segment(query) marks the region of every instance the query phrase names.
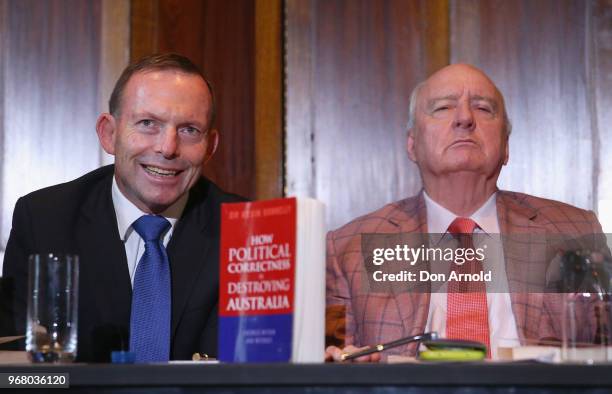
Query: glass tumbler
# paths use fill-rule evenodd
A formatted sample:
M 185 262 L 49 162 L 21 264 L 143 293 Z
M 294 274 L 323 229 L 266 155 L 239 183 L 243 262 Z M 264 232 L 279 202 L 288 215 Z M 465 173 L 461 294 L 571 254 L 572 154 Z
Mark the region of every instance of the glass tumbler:
M 28 305 L 26 336 L 26 349 L 32 362 L 70 362 L 75 359 L 77 350 L 78 306 L 79 260 L 77 255 L 48 253 L 29 255 L 29 282 Z

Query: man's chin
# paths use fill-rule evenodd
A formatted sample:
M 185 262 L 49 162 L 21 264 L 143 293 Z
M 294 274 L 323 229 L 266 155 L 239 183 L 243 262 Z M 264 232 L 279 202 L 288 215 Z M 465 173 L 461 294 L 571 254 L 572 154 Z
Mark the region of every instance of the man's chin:
M 465 155 L 465 156 L 450 158 L 443 167 L 449 172 L 459 172 L 468 171 L 479 172 L 483 171 L 486 166 L 486 164 L 482 158 L 476 158 Z
M 146 206 L 151 213 L 155 214 L 159 214 L 165 211 L 179 200 L 182 196 L 182 194 L 174 194 L 170 195 L 161 197 L 159 196 L 144 198 L 143 201 Z
M 467 162 L 465 163 L 453 163 L 438 169 L 436 172 L 437 176 L 453 175 L 486 175 L 486 172 L 482 165 L 475 163 L 471 163 Z

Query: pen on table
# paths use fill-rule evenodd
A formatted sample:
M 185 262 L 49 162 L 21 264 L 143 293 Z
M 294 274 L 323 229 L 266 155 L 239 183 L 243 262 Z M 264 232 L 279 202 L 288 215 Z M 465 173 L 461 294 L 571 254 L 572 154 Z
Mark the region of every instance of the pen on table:
M 364 349 L 351 353 L 343 353 L 340 358 L 341 361 L 345 361 L 354 359 L 363 356 L 371 354 L 403 345 L 413 342 L 416 342 L 426 340 L 434 340 L 438 338 L 437 332 L 429 332 L 407 337 L 381 344 L 370 346 Z

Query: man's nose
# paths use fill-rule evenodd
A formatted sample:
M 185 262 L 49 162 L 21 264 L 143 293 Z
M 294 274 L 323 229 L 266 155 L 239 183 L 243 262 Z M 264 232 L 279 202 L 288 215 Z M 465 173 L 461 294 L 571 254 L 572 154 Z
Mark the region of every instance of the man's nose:
M 475 127 L 475 123 L 472 109 L 469 103 L 463 103 L 458 105 L 455 113 L 455 117 L 453 121 L 453 127 L 459 130 L 472 131 Z
M 178 138 L 178 130 L 174 127 L 167 126 L 159 135 L 158 146 L 157 151 L 162 154 L 165 158 L 169 159 L 177 156 L 178 154 L 179 143 Z

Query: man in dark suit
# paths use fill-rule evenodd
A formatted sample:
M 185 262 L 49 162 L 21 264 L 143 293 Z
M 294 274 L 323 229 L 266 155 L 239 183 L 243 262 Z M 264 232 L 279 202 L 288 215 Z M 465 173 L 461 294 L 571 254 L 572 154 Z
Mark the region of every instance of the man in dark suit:
M 10 306 L 15 333 L 25 333 L 27 300 L 28 255 L 34 253 L 58 252 L 78 254 L 80 258 L 78 348 L 77 357 L 79 361 L 108 361 L 112 350 L 133 350 L 138 361 L 161 361 L 171 359 L 189 359 L 195 351 L 215 355 L 217 346 L 217 318 L 220 203 L 242 200 L 225 193 L 201 175 L 202 167 L 211 157 L 217 147 L 218 133 L 212 128 L 215 112 L 213 95 L 209 84 L 195 65 L 181 55 L 151 55 L 126 69 L 117 82 L 109 103 L 110 112 L 101 114 L 95 127 L 103 150 L 115 156 L 115 165 L 101 168 L 70 182 L 39 190 L 19 199 L 15 207 L 12 228 L 5 255 L 3 276 L 12 283 Z M 151 228 L 160 228 L 150 239 Z

